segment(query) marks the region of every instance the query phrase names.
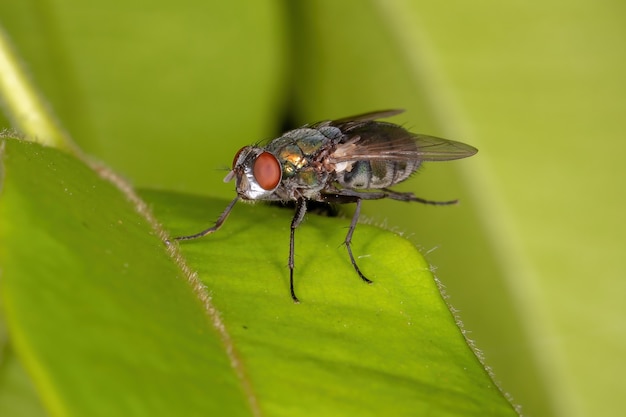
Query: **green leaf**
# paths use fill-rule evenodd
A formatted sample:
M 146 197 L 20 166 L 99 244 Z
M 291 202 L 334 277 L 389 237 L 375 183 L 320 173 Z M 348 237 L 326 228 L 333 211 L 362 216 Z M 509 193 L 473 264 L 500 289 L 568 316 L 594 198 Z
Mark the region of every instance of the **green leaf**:
M 229 354 L 227 333 L 215 326 L 219 323 L 202 286 L 187 278 L 169 255 L 155 229 L 118 188 L 105 179 L 107 171 L 101 170 L 102 177 L 75 159 L 59 151 L 31 143 L 7 139 L 3 155 L 4 180 L 0 202 L 0 262 L 2 269 L 0 296 L 13 348 L 32 379 L 42 403 L 51 415 L 101 416 L 124 415 L 249 415 L 244 385 L 231 363 L 236 359 Z M 8 372 L 7 358 L 3 358 L 3 371 Z
M 12 347 L 7 340 L 3 340 L 1 346 L 2 350 L 0 354 L 0 415 L 4 416 L 21 417 L 44 417 L 48 415 L 43 406 L 29 376 L 25 371 L 22 364 L 16 356 Z
M 411 243 L 396 235 L 371 226 L 358 225 L 352 248 L 359 258 L 360 267 L 374 282 L 373 286 L 364 284 L 354 271 L 342 244 L 350 220 L 310 215 L 296 233 L 295 289 L 302 304 L 293 304 L 289 294 L 287 259 L 292 211 L 277 207 L 239 204 L 219 232 L 203 239 L 181 242 L 180 247 L 185 257 L 212 293 L 212 298 L 242 355 L 262 409 L 270 415 L 419 415 L 427 412 L 436 415 L 517 415 L 495 386 L 467 344 L 442 298 L 429 267 Z M 194 233 L 210 225 L 228 202 L 168 193 L 147 191 L 142 193 L 153 206 L 159 218 L 170 226 L 174 235 Z
M 502 385 L 528 415 L 563 416 L 610 415 L 626 408 L 626 398 L 619 392 L 625 369 L 622 319 L 625 315 L 623 265 L 626 199 L 619 180 L 625 176 L 623 126 L 626 93 L 625 4 L 622 0 L 522 2 L 421 2 L 410 0 L 359 0 L 299 2 L 259 1 L 219 2 L 196 0 L 138 2 L 134 1 L 0 1 L 0 20 L 31 79 L 65 128 L 82 147 L 140 185 L 188 191 L 225 198 L 233 193 L 231 187 L 220 185 L 220 167 L 228 165 L 238 147 L 278 134 L 287 110 L 298 124 L 386 107 L 404 107 L 408 111 L 396 119 L 414 130 L 465 141 L 480 148 L 478 156 L 451 164 L 432 164 L 399 188 L 432 199 L 461 198 L 461 205 L 450 210 L 380 201 L 365 205 L 363 218 L 405 232 L 436 268 L 462 318 Z
M 277 207 L 239 205 L 220 234 L 179 245 L 186 259 L 205 284 L 212 298 L 206 300 L 204 287 L 191 286 L 181 260 L 173 261 L 145 207 L 136 207 L 104 177 L 111 177 L 106 169 L 97 175 L 81 162 L 58 151 L 27 142 L 6 139 L 3 158 L 4 178 L 0 210 L 0 261 L 4 267 L 0 292 L 11 341 L 47 411 L 53 415 L 198 415 L 202 414 L 243 415 L 258 409 L 262 415 L 379 415 L 390 412 L 397 416 L 428 412 L 440 415 L 516 415 L 467 344 L 439 292 L 428 266 L 409 241 L 371 226 L 358 226 L 354 247 L 362 267 L 376 283 L 366 286 L 355 274 L 341 245 L 348 220 L 310 215 L 298 232 L 296 289 L 303 303 L 295 305 L 289 297 L 285 262 L 291 212 Z M 180 194 L 149 191 L 142 193 L 176 234 L 207 223 L 207 214 L 218 212 L 224 202 Z

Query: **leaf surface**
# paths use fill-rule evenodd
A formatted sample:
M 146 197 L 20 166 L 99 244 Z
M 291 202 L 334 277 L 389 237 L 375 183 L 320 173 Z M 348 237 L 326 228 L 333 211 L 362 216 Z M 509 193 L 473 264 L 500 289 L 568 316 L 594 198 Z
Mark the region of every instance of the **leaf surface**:
M 124 415 L 251 415 L 241 380 L 232 367 L 224 334 L 217 330 L 202 298 L 203 290 L 192 285 L 171 258 L 153 228 L 118 189 L 79 161 L 59 151 L 28 142 L 6 139 L 3 160 L 4 178 L 0 200 L 0 262 L 2 269 L 0 296 L 12 346 L 31 378 L 41 400 L 51 415 L 99 416 Z
M 356 275 L 342 244 L 350 220 L 309 214 L 296 233 L 295 290 L 302 303 L 294 305 L 289 295 L 287 259 L 292 211 L 281 207 L 238 204 L 220 231 L 202 239 L 180 242 L 181 251 L 207 287 L 243 357 L 255 391 L 268 415 L 413 415 L 427 412 L 439 415 L 516 415 L 471 351 L 441 295 L 428 265 L 410 242 L 399 236 L 372 226 L 358 225 L 353 240 L 353 248 L 361 268 L 375 284 L 367 285 Z M 209 226 L 226 205 L 227 201 L 149 191 L 141 193 L 152 204 L 158 216 L 175 235 L 191 234 Z

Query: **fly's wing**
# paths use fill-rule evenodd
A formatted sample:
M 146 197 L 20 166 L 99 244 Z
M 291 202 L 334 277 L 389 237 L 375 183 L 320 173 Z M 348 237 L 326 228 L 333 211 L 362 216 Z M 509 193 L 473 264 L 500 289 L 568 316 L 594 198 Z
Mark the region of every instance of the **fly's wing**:
M 317 129 L 321 127 L 330 126 L 338 127 L 343 131 L 363 125 L 378 119 L 390 117 L 405 112 L 401 109 L 390 109 L 388 110 L 383 110 L 370 112 L 335 120 L 326 120 L 303 126 L 310 128 Z
M 413 139 L 418 149 L 417 153 L 422 161 L 445 161 L 465 158 L 476 154 L 478 150 L 471 146 L 461 142 L 441 138 L 432 136 L 418 134 L 414 134 Z
M 345 129 L 352 125 L 357 125 L 361 123 L 389 117 L 400 114 L 405 111 L 401 109 L 389 109 L 387 110 L 382 110 L 370 112 L 353 116 L 343 118 L 332 121 L 330 124 L 336 126 L 343 126 Z
M 330 162 L 335 163 L 366 160 L 395 161 L 401 162 L 406 161 L 442 161 L 459 159 L 471 156 L 477 152 L 475 148 L 469 145 L 459 142 L 436 137 L 412 133 L 398 125 L 366 119 L 356 121 L 352 120 L 344 122 L 333 122 L 333 126 L 340 128 L 344 135 L 338 144 L 335 150 L 330 156 Z

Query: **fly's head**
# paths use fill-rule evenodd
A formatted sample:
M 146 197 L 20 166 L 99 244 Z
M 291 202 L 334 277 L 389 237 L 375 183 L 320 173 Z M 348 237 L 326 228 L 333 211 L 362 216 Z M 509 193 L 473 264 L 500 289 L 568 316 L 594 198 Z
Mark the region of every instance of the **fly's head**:
M 282 168 L 278 159 L 271 153 L 259 147 L 253 146 L 246 146 L 238 151 L 233 160 L 232 169 L 224 179 L 224 183 L 236 178 L 236 190 L 239 196 L 244 200 L 265 200 L 272 199 L 271 197 L 280 184 L 282 177 Z

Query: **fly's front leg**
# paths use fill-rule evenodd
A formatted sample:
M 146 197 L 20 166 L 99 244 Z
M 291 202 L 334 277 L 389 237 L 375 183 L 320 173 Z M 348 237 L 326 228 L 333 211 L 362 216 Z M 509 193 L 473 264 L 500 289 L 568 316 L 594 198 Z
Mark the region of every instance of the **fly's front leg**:
M 294 280 L 293 278 L 295 262 L 294 264 L 295 242 L 295 229 L 299 226 L 303 219 L 307 209 L 306 204 L 306 200 L 303 198 L 299 198 L 296 203 L 296 208 L 294 216 L 292 220 L 290 234 L 290 249 L 289 258 L 290 280 L 290 290 L 292 299 L 295 303 L 299 303 L 299 300 L 296 295 L 294 289 Z
M 175 237 L 174 240 L 182 241 L 183 240 L 190 240 L 200 238 L 212 233 L 213 233 L 219 229 L 225 221 L 233 208 L 239 197 L 237 195 L 231 202 L 220 216 L 214 225 L 211 227 L 195 234 L 184 236 Z M 168 246 L 171 242 L 169 240 L 165 242 Z
M 356 208 L 348 232 L 344 241 L 346 247 L 352 264 L 355 270 L 362 280 L 370 285 L 373 282 L 366 277 L 365 277 L 358 267 L 352 252 L 351 246 L 351 242 L 354 231 L 360 215 L 361 206 L 362 200 L 358 199 L 356 202 Z

